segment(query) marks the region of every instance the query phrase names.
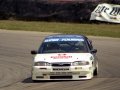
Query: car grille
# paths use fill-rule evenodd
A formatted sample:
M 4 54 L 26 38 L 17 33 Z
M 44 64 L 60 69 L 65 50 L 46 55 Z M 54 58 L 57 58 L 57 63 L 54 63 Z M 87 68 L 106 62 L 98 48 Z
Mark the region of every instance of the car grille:
M 69 71 L 69 68 L 53 68 L 54 71 Z
M 53 63 L 52 66 L 57 67 L 67 66 L 71 66 L 71 64 L 69 63 Z

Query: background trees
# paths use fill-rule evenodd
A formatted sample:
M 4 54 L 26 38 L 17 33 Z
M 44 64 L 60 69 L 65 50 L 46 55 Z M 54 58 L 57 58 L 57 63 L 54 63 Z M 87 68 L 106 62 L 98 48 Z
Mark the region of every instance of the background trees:
M 91 11 L 92 12 L 99 2 L 93 3 L 95 2 L 89 2 L 81 3 L 77 2 L 73 3 L 74 2 L 70 3 L 50 3 L 44 0 L 43 1 L 41 0 L 0 0 L 0 19 L 14 19 L 31 20 L 39 20 L 54 21 L 52 20 L 58 21 L 56 20 L 61 21 L 76 21 L 80 22 L 83 21 L 87 21 L 89 19 L 90 15 Z M 118 0 L 119 1 L 113 0 L 100 0 L 103 2 L 116 3 L 116 1 L 118 5 L 118 1 L 120 4 L 120 1 Z

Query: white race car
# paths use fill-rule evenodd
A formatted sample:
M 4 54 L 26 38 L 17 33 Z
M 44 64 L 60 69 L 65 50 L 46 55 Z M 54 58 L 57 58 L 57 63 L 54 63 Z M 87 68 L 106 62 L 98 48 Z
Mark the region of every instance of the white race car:
M 43 41 L 38 51 L 31 51 L 31 54 L 35 55 L 32 70 L 32 79 L 33 81 L 42 80 L 77 80 L 92 79 L 93 77 L 94 76 L 98 74 L 98 61 L 96 55 L 97 50 L 93 48 L 91 41 L 85 36 L 81 35 L 68 35 L 64 34 L 66 35 L 55 35 L 47 36 Z

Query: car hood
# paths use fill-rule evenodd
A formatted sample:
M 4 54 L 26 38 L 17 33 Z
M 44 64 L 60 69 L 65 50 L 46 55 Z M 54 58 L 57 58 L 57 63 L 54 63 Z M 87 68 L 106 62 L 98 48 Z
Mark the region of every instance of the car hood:
M 40 61 L 52 63 L 61 62 L 68 62 L 81 61 L 88 61 L 92 59 L 93 59 L 93 55 L 89 53 L 56 53 L 50 54 L 52 53 L 48 54 L 37 54 L 35 57 L 34 62 L 39 62 Z

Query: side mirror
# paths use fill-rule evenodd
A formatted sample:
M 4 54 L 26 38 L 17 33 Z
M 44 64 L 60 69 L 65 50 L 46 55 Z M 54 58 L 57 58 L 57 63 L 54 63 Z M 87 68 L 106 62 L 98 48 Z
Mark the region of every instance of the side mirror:
M 93 49 L 92 51 L 91 49 L 91 53 L 97 53 L 97 49 Z
M 37 51 L 33 50 L 31 52 L 32 56 L 33 55 L 37 54 Z

